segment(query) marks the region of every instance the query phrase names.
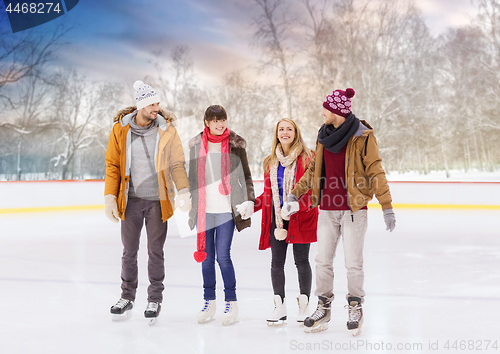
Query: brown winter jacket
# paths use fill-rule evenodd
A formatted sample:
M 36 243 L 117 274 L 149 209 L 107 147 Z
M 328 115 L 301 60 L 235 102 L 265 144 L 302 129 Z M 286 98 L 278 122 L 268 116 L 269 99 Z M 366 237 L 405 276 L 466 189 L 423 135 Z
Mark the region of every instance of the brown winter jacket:
M 365 121 L 361 119 L 359 127 L 355 134 L 350 138 L 347 144 L 345 170 L 345 179 L 347 182 L 348 200 L 350 208 L 354 212 L 366 206 L 375 194 L 383 210 L 392 208 L 392 200 L 384 169 L 381 164 L 382 161 L 379 152 L 378 146 L 371 126 Z M 311 189 L 313 193 L 311 197 L 313 206 L 319 206 L 321 199 L 321 192 L 326 181 L 323 169 L 324 160 L 323 155 L 324 145 L 317 143 L 315 160 L 311 160 L 307 169 L 303 176 L 291 192 L 298 198 Z
M 233 218 L 238 231 L 251 226 L 251 219 L 243 220 L 240 215 L 236 210 L 236 206 L 246 201 L 250 201 L 255 202 L 254 189 L 252 178 L 248 163 L 246 151 L 246 141 L 234 132 L 230 131 L 229 139 L 230 167 L 230 182 L 231 190 L 230 195 Z M 202 132 L 190 140 L 189 145 L 190 152 L 189 171 L 189 178 L 192 194 L 192 207 L 189 213 L 189 225 L 192 231 L 197 224 L 198 212 L 198 161 L 202 138 Z
M 189 182 L 186 174 L 184 153 L 180 139 L 176 129 L 171 123 L 176 118 L 171 112 L 160 109 L 157 118 L 159 124 L 157 137 L 155 157 L 155 168 L 157 172 L 159 189 L 158 194 L 160 199 L 163 223 L 173 215 L 175 194 L 173 182 L 178 190 L 189 188 Z M 138 113 L 134 105 L 118 112 L 114 118 L 114 123 L 110 136 L 106 153 L 105 195 L 113 195 L 117 197 L 117 202 L 119 217 L 124 220 L 129 188 L 131 159 L 131 140 L 130 121 Z

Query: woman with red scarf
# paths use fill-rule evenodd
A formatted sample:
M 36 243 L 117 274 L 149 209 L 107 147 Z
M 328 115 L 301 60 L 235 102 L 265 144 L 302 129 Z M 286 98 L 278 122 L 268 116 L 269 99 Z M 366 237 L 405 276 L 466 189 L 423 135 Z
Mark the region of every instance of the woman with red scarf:
M 196 261 L 202 263 L 202 269 L 204 293 L 204 307 L 197 315 L 199 324 L 214 318 L 216 307 L 216 281 L 215 260 L 217 259 L 224 283 L 225 301 L 224 313 L 220 317 L 223 324 L 228 324 L 236 320 L 238 312 L 236 293 L 236 279 L 230 252 L 235 226 L 238 232 L 251 225 L 250 215 L 253 211 L 254 203 L 254 188 L 246 154 L 246 141 L 227 127 L 227 114 L 223 107 L 218 105 L 214 105 L 207 108 L 204 117 L 205 129 L 189 141 L 190 154 L 189 179 L 192 195 L 192 208 L 190 212 L 189 225 L 191 229 L 197 228 L 197 251 L 193 254 Z M 242 209 L 245 218 L 237 211 L 236 206 Z
M 283 196 L 286 199 L 295 184 L 303 175 L 313 154 L 304 143 L 299 128 L 293 120 L 284 118 L 277 123 L 274 135 L 272 153 L 264 161 L 264 192 L 256 199 L 255 211 L 262 209 L 262 223 L 259 249 L 264 250 L 270 247 L 272 256 L 271 261 L 271 277 L 274 293 L 274 299 L 275 309 L 267 320 L 269 325 L 276 324 L 287 319 L 287 312 L 285 298 L 285 261 L 288 244 L 293 244 L 293 251 L 294 259 L 297 270 L 300 294 L 297 298 L 298 306 L 297 322 L 302 324 L 305 318 L 311 290 L 312 274 L 309 258 L 310 243 L 317 241 L 317 231 L 318 209 L 312 207 L 310 194 L 305 194 L 299 199 L 299 211 L 290 217 L 282 217 L 281 209 L 283 205 Z

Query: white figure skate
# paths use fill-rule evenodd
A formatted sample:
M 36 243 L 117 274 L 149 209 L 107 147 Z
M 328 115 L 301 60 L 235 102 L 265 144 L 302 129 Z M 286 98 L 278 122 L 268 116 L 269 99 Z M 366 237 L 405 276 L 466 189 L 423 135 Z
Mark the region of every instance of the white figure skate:
M 297 317 L 297 321 L 301 327 L 302 326 L 304 325 L 304 321 L 307 316 L 306 314 L 308 309 L 309 299 L 307 295 L 303 294 L 301 294 L 297 299 L 299 309 Z
M 274 301 L 275 307 L 273 311 L 267 320 L 267 325 L 270 326 L 280 325 L 284 324 L 287 318 L 286 299 L 282 300 L 280 295 L 275 295 L 274 297 Z
M 223 325 L 227 325 L 235 323 L 237 319 L 238 314 L 238 310 L 237 301 L 226 301 L 224 312 L 221 316 L 220 319 Z
M 203 309 L 197 314 L 198 323 L 204 323 L 213 320 L 216 310 L 216 300 L 205 300 Z

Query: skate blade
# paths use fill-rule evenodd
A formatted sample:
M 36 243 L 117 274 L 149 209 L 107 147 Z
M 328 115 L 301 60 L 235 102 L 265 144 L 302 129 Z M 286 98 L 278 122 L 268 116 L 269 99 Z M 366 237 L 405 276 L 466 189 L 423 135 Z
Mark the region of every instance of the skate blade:
M 153 326 L 157 324 L 158 322 L 158 318 L 156 317 L 154 318 L 149 318 L 148 320 L 148 324 L 149 326 Z
M 357 328 L 349 329 L 350 333 L 351 331 L 352 336 L 356 336 L 360 335 L 362 330 L 361 330 L 363 322 L 364 322 L 364 318 L 361 318 L 361 321 L 359 323 Z
M 117 322 L 125 321 L 131 318 L 132 316 L 132 312 L 133 311 L 129 310 L 127 311 L 126 311 L 122 314 L 112 314 L 112 321 Z
M 320 332 L 324 331 L 328 329 L 328 323 L 322 323 L 318 325 L 311 327 L 305 327 L 304 330 L 305 333 L 313 333 Z
M 214 320 L 213 316 L 212 316 L 210 317 L 209 317 L 205 319 L 198 319 L 198 323 L 201 324 L 208 323 Z
M 275 321 L 273 321 L 267 320 L 267 326 L 270 327 L 276 327 L 286 325 L 286 317 L 285 317 Z
M 354 329 L 350 330 L 350 331 L 352 335 L 352 336 L 356 336 L 360 335 L 362 331 L 361 328 L 358 328 Z
M 235 324 L 237 321 L 234 319 L 231 319 L 227 320 L 223 320 L 222 323 L 223 326 L 229 326 Z

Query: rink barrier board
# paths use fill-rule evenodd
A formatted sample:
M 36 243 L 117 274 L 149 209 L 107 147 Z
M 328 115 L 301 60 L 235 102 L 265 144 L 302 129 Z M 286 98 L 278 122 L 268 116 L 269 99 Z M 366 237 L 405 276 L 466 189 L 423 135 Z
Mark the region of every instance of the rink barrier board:
M 103 204 L 95 205 L 80 205 L 28 207 L 6 208 L 0 208 L 0 214 L 28 213 L 45 212 L 75 211 L 88 210 L 94 210 L 105 209 Z M 397 203 L 392 205 L 396 209 L 439 209 L 462 210 L 469 210 L 473 209 L 482 210 L 500 210 L 500 205 L 466 204 L 445 204 L 405 203 Z M 389 184 L 467 184 L 500 185 L 500 182 L 486 181 L 389 181 Z M 54 183 L 93 182 L 104 183 L 103 179 L 89 179 L 87 180 L 53 180 L 31 181 L 0 181 L 1 184 Z M 377 201 L 373 201 L 368 204 L 369 209 L 379 207 Z M 255 183 L 263 183 L 263 180 L 254 180 Z
M 500 184 L 500 181 L 413 181 L 409 180 L 407 181 L 388 181 L 389 184 L 407 184 L 405 183 L 414 184 Z M 41 180 L 19 181 L 0 181 L 0 184 L 5 183 L 9 184 L 20 183 L 63 183 L 86 182 L 104 182 L 104 179 L 84 179 L 80 180 Z M 260 183 L 264 183 L 265 180 L 257 179 L 252 182 Z
M 24 213 L 47 212 L 73 211 L 92 210 L 104 209 L 104 204 L 100 205 L 92 205 L 70 206 L 63 206 L 41 207 L 37 207 L 15 208 L 6 208 L 0 209 L 0 214 Z
M 71 206 L 43 207 L 12 208 L 0 209 L 0 214 L 30 213 L 43 212 L 79 211 L 86 210 L 100 210 L 104 209 L 104 204 L 102 205 L 93 205 Z M 427 209 L 470 210 L 500 210 L 500 205 L 465 205 L 443 204 L 393 204 L 393 209 Z M 370 209 L 380 207 L 375 201 L 374 203 L 369 203 L 368 206 Z

